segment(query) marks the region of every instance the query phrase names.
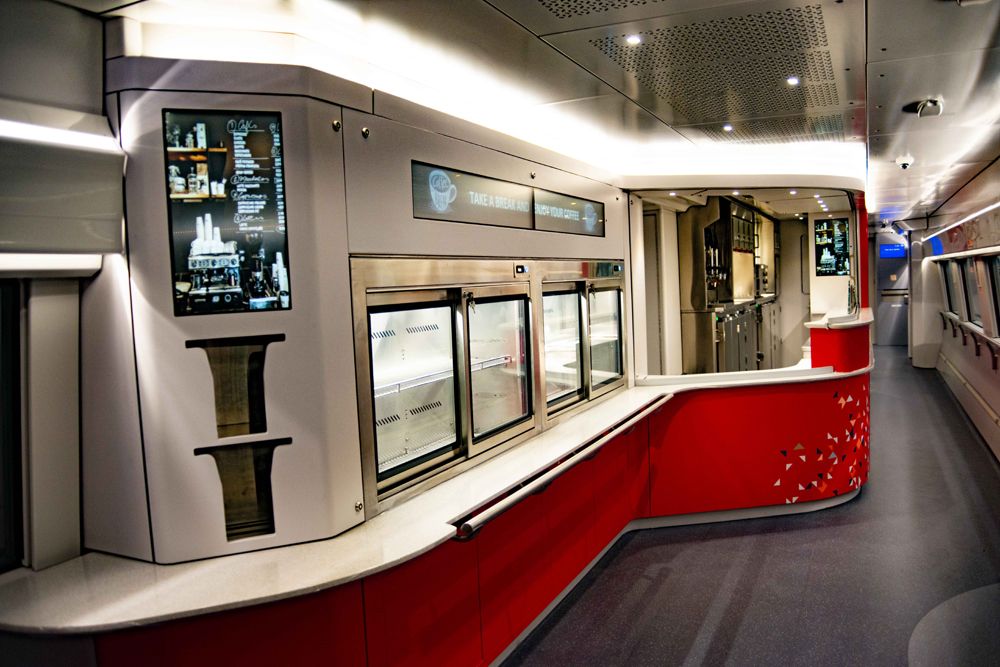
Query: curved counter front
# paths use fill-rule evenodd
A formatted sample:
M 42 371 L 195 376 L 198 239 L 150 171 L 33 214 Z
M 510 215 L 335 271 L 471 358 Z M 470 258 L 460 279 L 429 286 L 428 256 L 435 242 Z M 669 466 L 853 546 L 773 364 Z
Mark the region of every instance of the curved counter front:
M 738 509 L 769 514 L 816 509 L 855 495 L 868 478 L 869 416 L 869 365 L 846 373 L 820 368 L 682 378 L 648 378 L 505 453 L 443 483 L 333 539 L 165 567 L 94 552 L 40 572 L 14 571 L 0 577 L 0 629 L 15 633 L 92 635 L 98 665 L 210 664 L 239 661 L 244 664 L 305 663 L 324 657 L 342 665 L 487 665 L 500 656 L 537 617 L 554 604 L 622 533 L 681 515 L 685 523 L 712 519 L 704 513 Z M 520 499 L 464 541 L 457 541 L 456 525 L 515 494 L 522 486 L 560 465 L 566 472 Z M 249 636 L 267 637 L 266 641 L 246 642 Z

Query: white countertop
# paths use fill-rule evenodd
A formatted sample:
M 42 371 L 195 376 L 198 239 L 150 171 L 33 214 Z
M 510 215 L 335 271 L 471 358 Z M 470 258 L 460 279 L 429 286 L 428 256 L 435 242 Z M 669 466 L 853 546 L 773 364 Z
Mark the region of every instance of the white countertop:
M 701 376 L 698 381 L 666 376 L 642 378 L 643 385 L 620 392 L 518 446 L 427 491 L 332 539 L 175 565 L 160 565 L 94 552 L 36 573 L 24 568 L 0 575 L 0 630 L 36 633 L 89 633 L 124 628 L 281 599 L 325 589 L 382 571 L 432 549 L 455 535 L 453 523 L 551 465 L 662 396 L 700 388 L 820 381 L 867 372 L 837 373 L 826 367 L 806 374 L 796 367 L 785 372 L 756 372 Z
M 870 325 L 874 320 L 873 310 L 870 308 L 863 308 L 857 313 L 851 314 L 839 313 L 827 313 L 821 319 L 804 323 L 808 329 L 820 328 L 837 330 L 855 328 Z

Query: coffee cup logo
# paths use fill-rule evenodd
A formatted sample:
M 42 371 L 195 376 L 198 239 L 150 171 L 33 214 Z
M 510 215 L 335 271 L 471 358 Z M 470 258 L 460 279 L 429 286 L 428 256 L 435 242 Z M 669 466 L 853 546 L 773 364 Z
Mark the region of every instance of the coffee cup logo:
M 584 212 L 586 227 L 588 231 L 593 231 L 596 227 L 598 221 L 596 211 L 592 205 L 588 203 L 585 207 Z
M 431 198 L 431 206 L 436 212 L 441 213 L 451 212 L 450 204 L 457 198 L 457 187 L 451 183 L 450 177 L 443 171 L 438 169 L 432 171 L 429 175 L 429 187 Z

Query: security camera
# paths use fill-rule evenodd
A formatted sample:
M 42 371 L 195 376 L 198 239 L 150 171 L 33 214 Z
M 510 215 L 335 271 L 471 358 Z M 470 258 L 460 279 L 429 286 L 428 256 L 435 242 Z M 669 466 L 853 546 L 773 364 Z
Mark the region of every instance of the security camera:
M 912 165 L 915 160 L 911 155 L 907 155 L 899 157 L 895 160 L 896 164 L 900 166 L 904 170 L 908 169 Z

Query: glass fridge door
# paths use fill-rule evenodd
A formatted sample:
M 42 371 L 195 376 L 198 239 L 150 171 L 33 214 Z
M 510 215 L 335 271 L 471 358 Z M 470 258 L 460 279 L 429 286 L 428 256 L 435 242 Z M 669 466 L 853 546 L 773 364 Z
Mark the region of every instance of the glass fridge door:
M 592 392 L 615 383 L 623 378 L 622 345 L 621 288 L 595 289 L 591 287 L 589 294 L 590 354 L 591 370 L 591 388 Z
M 531 390 L 529 312 L 526 288 L 517 287 L 515 294 L 500 296 L 481 296 L 482 290 L 467 293 L 467 299 L 472 441 L 469 452 L 473 455 L 531 428 L 532 406 Z M 506 291 L 499 288 L 485 292 Z
M 455 368 L 454 306 L 445 302 L 380 307 L 369 311 L 369 321 L 378 487 L 382 490 L 456 457 L 460 449 Z
M 543 310 L 546 399 L 549 413 L 563 409 L 583 399 L 585 395 L 584 378 L 582 311 L 580 290 L 546 293 L 543 297 Z

